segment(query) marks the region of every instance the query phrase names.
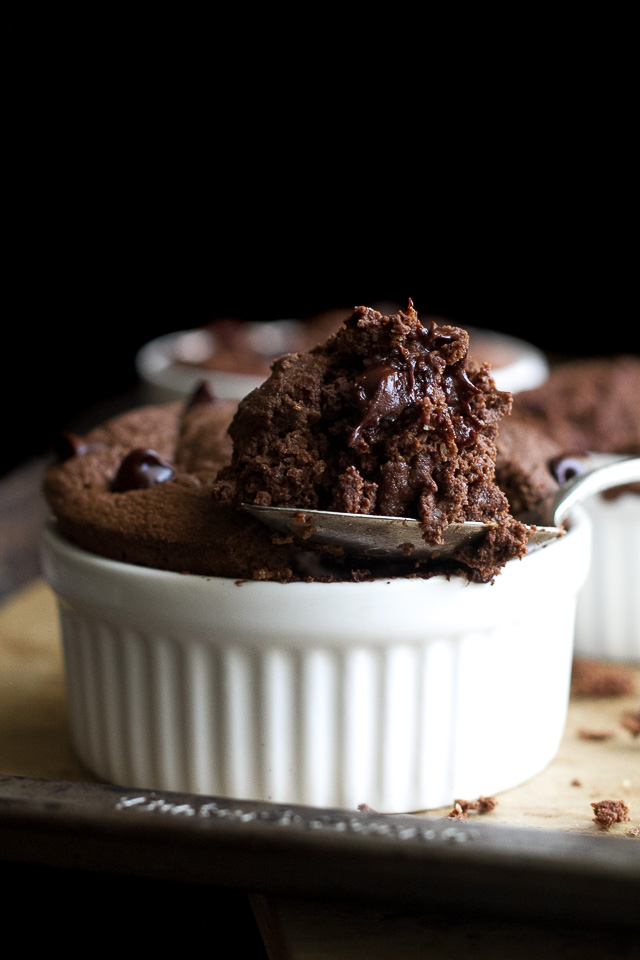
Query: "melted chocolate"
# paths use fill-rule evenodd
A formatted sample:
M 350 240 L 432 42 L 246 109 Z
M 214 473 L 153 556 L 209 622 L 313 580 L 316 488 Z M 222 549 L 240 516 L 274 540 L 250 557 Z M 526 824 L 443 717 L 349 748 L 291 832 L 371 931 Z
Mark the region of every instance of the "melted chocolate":
M 111 486 L 112 492 L 123 492 L 140 489 L 147 489 L 157 483 L 167 482 L 172 479 L 174 472 L 172 466 L 160 458 L 156 452 L 150 449 L 136 448 L 123 459 Z
M 83 456 L 92 450 L 99 449 L 105 445 L 101 443 L 89 443 L 82 437 L 73 433 L 66 432 L 61 434 L 57 439 L 54 445 L 54 453 L 58 462 L 64 462 L 76 456 Z
M 377 428 L 383 419 L 394 420 L 407 408 L 429 394 L 434 378 L 441 375 L 443 387 L 454 426 L 455 445 L 460 449 L 475 443 L 484 422 L 472 413 L 472 400 L 482 392 L 470 380 L 466 371 L 466 354 L 465 357 L 445 367 L 445 374 L 436 373 L 433 364 L 406 357 L 404 366 L 399 367 L 387 362 L 375 363 L 365 369 L 355 380 L 357 405 L 364 414 L 352 433 L 349 444 L 352 448 L 363 439 L 363 433 Z M 426 337 L 431 349 L 436 349 L 438 342 L 444 343 L 453 342 L 454 336 L 446 334 L 438 335 L 431 328 Z
M 483 421 L 474 415 L 471 406 L 472 400 L 482 392 L 469 380 L 465 367 L 465 361 L 461 360 L 447 368 L 447 372 L 443 379 L 443 384 L 449 408 L 454 419 L 457 446 L 461 448 L 477 442 L 478 435 L 483 426 Z
M 443 332 L 441 327 L 433 320 L 426 321 L 420 320 L 424 333 L 420 338 L 429 350 L 436 349 L 448 343 L 452 343 L 457 338 L 457 334 L 447 334 Z
M 414 373 L 413 369 L 400 370 L 388 363 L 378 363 L 367 368 L 356 380 L 357 402 L 363 413 L 362 419 L 353 432 L 349 443 L 352 447 L 361 439 L 362 431 L 377 427 L 382 419 L 387 418 L 395 419 L 406 407 L 418 398 Z

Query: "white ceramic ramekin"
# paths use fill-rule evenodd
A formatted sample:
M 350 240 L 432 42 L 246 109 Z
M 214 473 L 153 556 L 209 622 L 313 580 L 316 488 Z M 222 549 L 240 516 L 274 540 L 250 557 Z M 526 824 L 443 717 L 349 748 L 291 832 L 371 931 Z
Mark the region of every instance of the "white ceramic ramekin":
M 141 347 L 135 358 L 136 370 L 144 391 L 145 402 L 152 403 L 170 402 L 189 396 L 200 381 L 207 380 L 218 398 L 238 401 L 263 382 L 264 377 L 232 371 L 214 370 L 198 365 L 199 361 L 204 362 L 214 350 L 213 336 L 204 328 L 169 333 L 154 339 Z M 179 363 L 180 358 L 189 358 L 190 364 Z M 281 353 L 287 353 L 286 344 L 282 343 Z
M 474 360 L 490 363 L 493 378 L 497 388 L 502 391 L 518 392 L 538 387 L 548 378 L 549 364 L 543 352 L 529 342 L 502 332 L 472 327 L 468 327 L 469 337 L 469 354 Z
M 207 369 L 197 365 L 198 357 L 203 361 L 210 356 L 213 349 L 211 335 L 204 329 L 193 329 L 167 334 L 148 342 L 138 351 L 135 361 L 137 373 L 143 389 L 145 402 L 151 403 L 168 402 L 190 395 L 199 381 L 207 379 L 218 397 L 238 401 L 262 382 L 263 378 L 254 375 Z M 499 332 L 470 328 L 470 355 L 482 361 L 491 362 L 493 376 L 498 389 L 517 392 L 538 387 L 548 376 L 548 363 L 542 352 L 524 340 Z M 193 365 L 175 363 L 180 356 L 189 357 Z M 288 320 L 278 323 L 289 324 L 296 322 Z M 286 352 L 284 342 L 282 352 Z
M 640 494 L 626 493 L 614 499 L 606 499 L 600 495 L 590 498 L 583 505 L 590 518 L 592 530 L 592 556 L 588 576 L 578 596 L 575 642 L 575 652 L 583 656 L 629 662 L 640 662 Z
M 576 595 L 588 571 L 590 526 L 584 512 L 576 509 L 570 534 L 537 552 L 509 563 L 493 584 L 470 584 L 458 578 L 402 579 L 354 583 L 304 583 L 246 582 L 165 572 L 106 560 L 69 545 L 49 525 L 42 538 L 43 571 L 59 602 L 73 737 L 80 758 L 99 778 L 122 785 L 315 806 L 354 808 L 363 803 L 384 813 L 436 808 L 504 790 L 531 778 L 554 758 L 563 731 L 569 694 Z

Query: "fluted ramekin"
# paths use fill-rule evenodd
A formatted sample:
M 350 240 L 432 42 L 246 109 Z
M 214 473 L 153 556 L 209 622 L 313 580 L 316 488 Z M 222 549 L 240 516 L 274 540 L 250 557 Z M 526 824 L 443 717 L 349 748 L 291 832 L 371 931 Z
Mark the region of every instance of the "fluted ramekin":
M 120 785 L 315 806 L 353 808 L 364 803 L 379 811 L 396 812 L 438 808 L 459 799 L 494 794 L 528 780 L 554 759 L 563 731 L 568 703 L 576 598 L 588 569 L 590 532 L 586 514 L 576 509 L 570 532 L 558 541 L 507 566 L 493 584 L 471 584 L 459 578 L 403 578 L 355 583 L 275 583 L 184 575 L 110 561 L 74 547 L 60 537 L 52 523 L 42 534 L 43 573 L 58 598 L 73 739 L 81 761 L 100 778 Z
M 592 531 L 592 555 L 588 575 L 578 597 L 575 642 L 575 652 L 582 656 L 628 662 L 640 662 L 640 494 L 626 493 L 610 500 L 600 495 L 588 499 L 583 505 L 590 519 Z

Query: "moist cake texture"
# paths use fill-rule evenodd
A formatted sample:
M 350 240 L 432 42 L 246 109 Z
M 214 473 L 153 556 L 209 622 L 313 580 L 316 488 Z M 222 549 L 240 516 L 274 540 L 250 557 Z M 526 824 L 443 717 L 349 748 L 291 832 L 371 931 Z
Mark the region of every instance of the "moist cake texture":
M 229 431 L 233 442 L 232 462 L 221 470 L 213 492 L 218 502 L 280 506 L 420 519 L 425 540 L 437 545 L 448 523 L 469 520 L 492 520 L 496 525 L 479 546 L 459 552 L 451 568 L 473 580 L 491 580 L 510 557 L 521 556 L 526 551 L 527 530 L 510 516 L 508 500 L 495 482 L 496 440 L 499 422 L 511 411 L 512 395 L 497 390 L 486 366 L 476 366 L 468 357 L 468 333 L 460 328 L 421 321 L 410 302 L 408 310 L 387 317 L 368 307 L 358 307 L 327 342 L 305 353 L 286 355 L 274 363 L 270 378 L 240 402 Z M 433 570 L 433 560 L 412 565 L 424 575 Z M 440 560 L 438 573 L 448 568 Z

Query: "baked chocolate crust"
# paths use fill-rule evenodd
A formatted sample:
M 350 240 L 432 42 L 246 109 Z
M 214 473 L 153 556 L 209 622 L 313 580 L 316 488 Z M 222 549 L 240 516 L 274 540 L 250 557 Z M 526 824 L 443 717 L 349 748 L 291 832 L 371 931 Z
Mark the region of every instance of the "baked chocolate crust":
M 542 503 L 557 492 L 559 485 L 554 465 L 562 463 L 562 449 L 556 441 L 546 433 L 543 427 L 534 417 L 514 411 L 500 425 L 497 438 L 496 481 L 507 497 L 512 515 L 519 518 L 529 515 Z
M 288 579 L 291 575 L 288 545 L 273 545 L 263 525 L 230 506 L 213 502 L 211 487 L 220 467 L 230 458 L 231 442 L 226 431 L 236 405 L 228 403 L 186 402 L 132 410 L 89 432 L 67 448 L 66 459 L 50 464 L 44 475 L 44 494 L 57 520 L 60 533 L 74 544 L 106 558 L 167 570 L 224 577 L 267 579 Z M 153 460 L 151 453 L 170 470 L 161 480 L 135 478 L 129 469 L 129 488 L 115 482 L 129 458 Z
M 548 435 L 566 452 L 640 453 L 640 357 L 628 353 L 615 356 L 572 361 L 561 364 L 552 369 L 547 380 L 536 389 L 519 393 L 515 400 L 515 410 L 535 417 Z

